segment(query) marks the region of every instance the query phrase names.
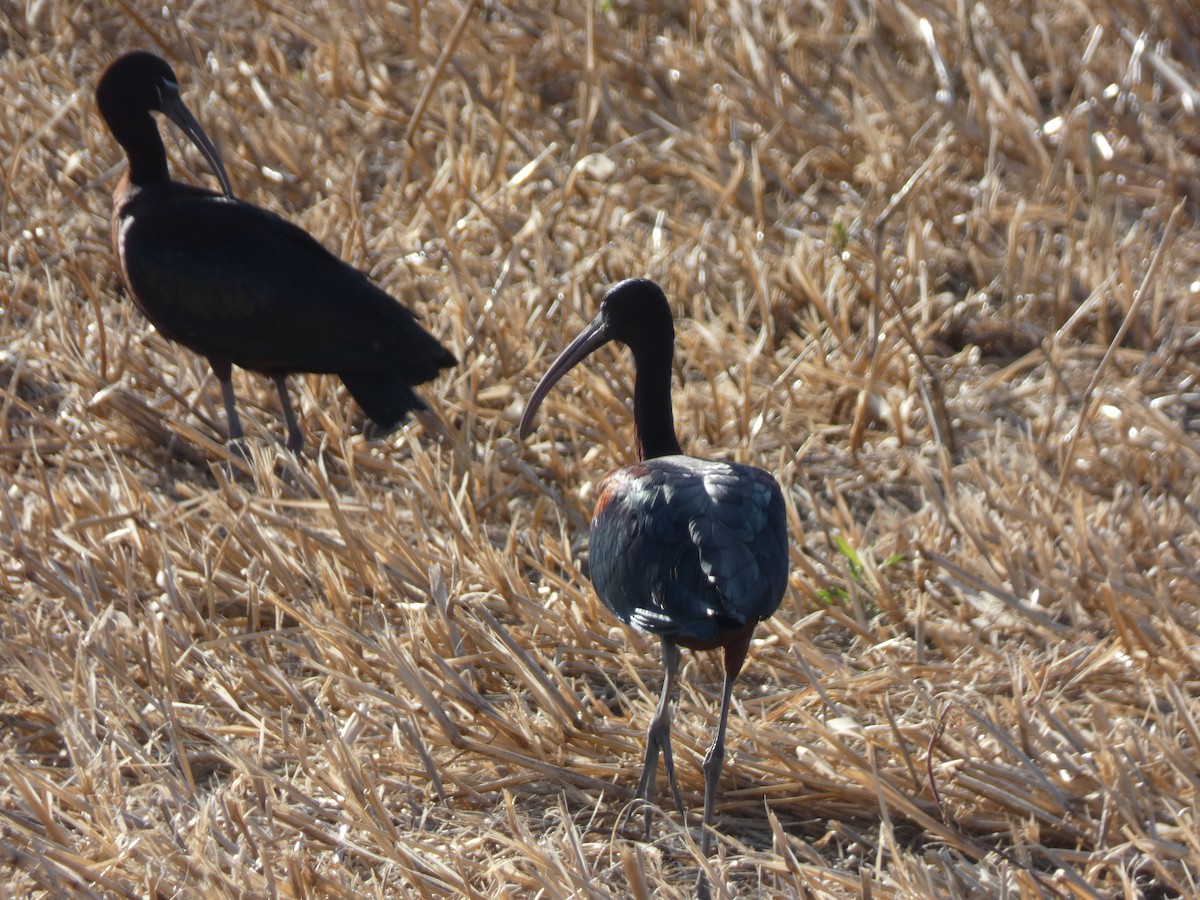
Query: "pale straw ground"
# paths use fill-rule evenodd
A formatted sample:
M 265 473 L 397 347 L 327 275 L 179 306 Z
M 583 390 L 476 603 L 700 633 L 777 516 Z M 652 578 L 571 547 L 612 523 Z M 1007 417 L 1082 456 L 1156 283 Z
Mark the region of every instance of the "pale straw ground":
M 663 282 L 678 317 L 675 411 L 688 452 L 755 463 L 774 472 L 787 493 L 793 575 L 780 612 L 761 628 L 737 691 L 719 813 L 718 896 L 1157 897 L 1194 894 L 1200 865 L 1199 376 L 1200 15 L 1187 0 L 716 2 L 200 2 L 185 10 L 154 2 L 0 2 L 0 881 L 0 896 L 684 897 L 700 866 L 694 839 L 674 813 L 656 813 L 651 843 L 623 823 L 661 675 L 657 645 L 614 624 L 587 583 L 587 524 L 598 478 L 631 458 L 628 355 L 605 350 L 554 391 L 529 442 L 514 437 L 524 396 L 614 280 L 644 274 Z M 462 363 L 424 391 L 454 436 L 441 444 L 415 424 L 379 443 L 361 438 L 362 415 L 333 377 L 294 378 L 310 443 L 302 462 L 289 460 L 271 382 L 238 373 L 251 464 L 230 459 L 217 387 L 202 359 L 161 339 L 123 295 L 108 244 L 109 196 L 125 163 L 94 109 L 94 82 L 111 57 L 134 46 L 157 49 L 178 68 L 184 97 L 221 149 L 238 193 L 294 220 L 414 307 Z M 674 738 L 683 790 L 695 825 L 721 678 L 718 656 L 689 654 Z M 167 126 L 175 177 L 214 186 L 198 154 Z

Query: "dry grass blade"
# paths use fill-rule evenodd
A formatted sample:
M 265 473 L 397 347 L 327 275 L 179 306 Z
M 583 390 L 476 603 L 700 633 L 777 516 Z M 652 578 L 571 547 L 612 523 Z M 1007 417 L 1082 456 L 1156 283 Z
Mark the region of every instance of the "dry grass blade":
M 1200 515 L 1200 223 L 1194 206 L 1200 173 L 1200 13 L 1183 3 L 716 3 L 358 3 L 353 18 L 335 3 L 144 7 L 49 0 L 5 9 L 0 49 L 0 882 L 12 896 L 191 894 L 462 897 L 688 897 L 701 864 L 685 826 L 665 811 L 649 844 L 620 829 L 661 675 L 654 645 L 613 625 L 587 584 L 587 524 L 598 478 L 630 456 L 628 360 L 603 353 L 547 399 L 535 439 L 514 441 L 523 398 L 611 281 L 646 274 L 663 283 L 678 318 L 675 415 L 688 452 L 770 467 L 785 487 L 792 530 L 792 591 L 758 639 L 738 686 L 717 818 L 720 852 L 705 863 L 727 896 L 1195 896 L 1200 865 Z M 356 409 L 331 377 L 298 378 L 295 388 L 312 448 L 298 461 L 276 448 L 277 398 L 268 380 L 237 374 L 250 450 L 244 460 L 222 445 L 220 398 L 203 361 L 163 340 L 123 298 L 108 245 L 109 195 L 123 164 L 91 101 L 96 77 L 115 52 L 152 46 L 175 63 L 186 99 L 220 148 L 241 195 L 290 217 L 411 304 L 462 362 L 431 390 L 436 417 L 375 444 L 357 437 Z M 685 801 L 700 806 L 702 757 L 718 711 L 719 661 L 692 656 L 673 736 Z M 165 128 L 172 170 L 182 181 L 207 178 L 199 158 Z

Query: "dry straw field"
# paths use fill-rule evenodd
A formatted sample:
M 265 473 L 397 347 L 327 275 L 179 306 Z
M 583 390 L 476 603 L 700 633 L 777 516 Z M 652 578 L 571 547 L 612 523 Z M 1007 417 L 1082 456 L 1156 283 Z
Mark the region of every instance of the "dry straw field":
M 807 0 L 795 3 L 632 0 L 195 3 L 1 1 L 0 13 L 0 896 L 685 897 L 693 890 L 703 754 L 719 701 L 719 658 L 688 653 L 674 741 L 691 822 L 657 811 L 651 843 L 624 823 L 661 674 L 657 644 L 617 626 L 587 583 L 587 525 L 597 479 L 631 457 L 629 356 L 607 350 L 554 391 L 529 442 L 514 436 L 525 395 L 614 280 L 644 274 L 661 281 L 678 315 L 675 411 L 689 453 L 754 463 L 775 472 L 787 495 L 793 573 L 782 609 L 760 629 L 737 692 L 718 813 L 717 896 L 1050 897 L 1195 895 L 1200 869 L 1200 439 L 1200 210 L 1200 15 L 1190 0 Z M 270 380 L 237 373 L 250 458 L 229 455 L 218 389 L 203 360 L 156 335 L 123 294 L 108 243 L 109 197 L 125 163 L 94 109 L 93 84 L 110 58 L 134 46 L 155 49 L 176 65 L 185 99 L 220 147 L 238 193 L 295 221 L 415 308 L 461 363 L 424 391 L 450 431 L 440 442 L 415 424 L 382 441 L 364 441 L 361 414 L 333 377 L 294 379 L 310 444 L 299 461 L 288 455 Z M 198 154 L 168 125 L 167 148 L 178 179 L 215 185 Z

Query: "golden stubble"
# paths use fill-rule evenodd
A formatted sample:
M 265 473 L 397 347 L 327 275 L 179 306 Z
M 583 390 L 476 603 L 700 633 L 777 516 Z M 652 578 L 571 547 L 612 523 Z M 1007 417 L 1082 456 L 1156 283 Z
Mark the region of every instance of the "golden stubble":
M 687 897 L 701 861 L 675 815 L 656 814 L 653 843 L 622 827 L 661 673 L 655 644 L 618 627 L 586 582 L 587 525 L 597 480 L 630 457 L 629 358 L 606 350 L 549 396 L 528 443 L 514 437 L 524 396 L 616 279 L 646 274 L 663 283 L 678 318 L 675 413 L 685 449 L 769 468 L 785 487 L 792 538 L 792 586 L 739 680 L 719 809 L 718 896 L 1133 896 L 1153 882 L 1187 895 L 1200 868 L 1198 809 L 1197 369 L 1200 23 L 1184 4 L 940 3 L 439 3 L 103 4 L 48 0 L 9 8 L 0 36 L 0 865 L 13 894 L 500 897 Z M 221 149 L 238 194 L 289 217 L 410 305 L 462 362 L 423 392 L 448 428 L 439 441 L 416 424 L 377 444 L 360 438 L 361 414 L 333 377 L 294 378 L 310 451 L 298 462 L 285 453 L 271 382 L 238 372 L 250 458 L 226 452 L 219 394 L 204 361 L 159 337 L 122 294 L 108 242 L 109 195 L 125 163 L 94 109 L 93 84 L 112 55 L 138 46 L 158 50 L 177 67 L 185 99 Z M 716 659 L 688 654 L 675 738 L 681 786 L 697 820 L 720 682 Z M 213 185 L 200 157 L 164 125 L 175 178 Z

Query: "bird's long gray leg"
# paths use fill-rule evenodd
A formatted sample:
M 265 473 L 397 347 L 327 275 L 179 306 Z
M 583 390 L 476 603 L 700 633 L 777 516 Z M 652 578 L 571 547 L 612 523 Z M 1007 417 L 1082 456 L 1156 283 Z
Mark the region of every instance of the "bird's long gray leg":
M 707 751 L 703 764 L 703 770 L 705 777 L 705 793 L 702 831 L 700 848 L 703 855 L 707 857 L 711 850 L 712 840 L 711 824 L 715 805 L 715 798 L 723 765 L 725 752 L 724 742 L 733 684 L 737 674 L 726 672 L 718 724 L 715 740 Z
M 657 771 L 657 762 L 660 749 L 663 753 L 665 766 L 676 809 L 680 814 L 684 815 L 683 803 L 676 779 L 670 736 L 671 717 L 670 706 L 676 684 L 681 655 L 680 648 L 665 636 L 662 640 L 665 674 L 665 678 L 658 705 L 647 732 L 645 756 L 636 795 L 645 805 L 645 822 L 646 840 L 650 840 L 651 828 L 651 808 Z
M 288 435 L 286 441 L 287 448 L 294 453 L 299 454 L 303 447 L 304 441 L 304 436 L 289 397 L 285 375 L 275 375 L 274 380 L 279 396 L 285 420 Z
M 209 361 L 214 373 L 220 384 L 226 415 L 230 442 L 242 441 L 244 434 L 236 408 L 236 400 L 231 380 L 232 366 L 229 361 L 220 358 L 214 359 L 210 357 Z
M 229 439 L 233 441 L 244 439 L 244 432 L 242 428 L 236 407 L 236 400 L 231 380 L 227 379 L 221 382 L 222 395 L 228 422 Z
M 705 792 L 700 850 L 702 855 L 707 859 L 712 849 L 712 822 L 717 792 L 725 754 L 725 736 L 733 685 L 745 661 L 754 627 L 752 622 L 725 647 L 725 675 L 716 736 L 705 757 L 703 764 L 705 779 Z M 697 881 L 697 897 L 701 900 L 708 900 L 710 893 L 707 877 L 702 867 Z

